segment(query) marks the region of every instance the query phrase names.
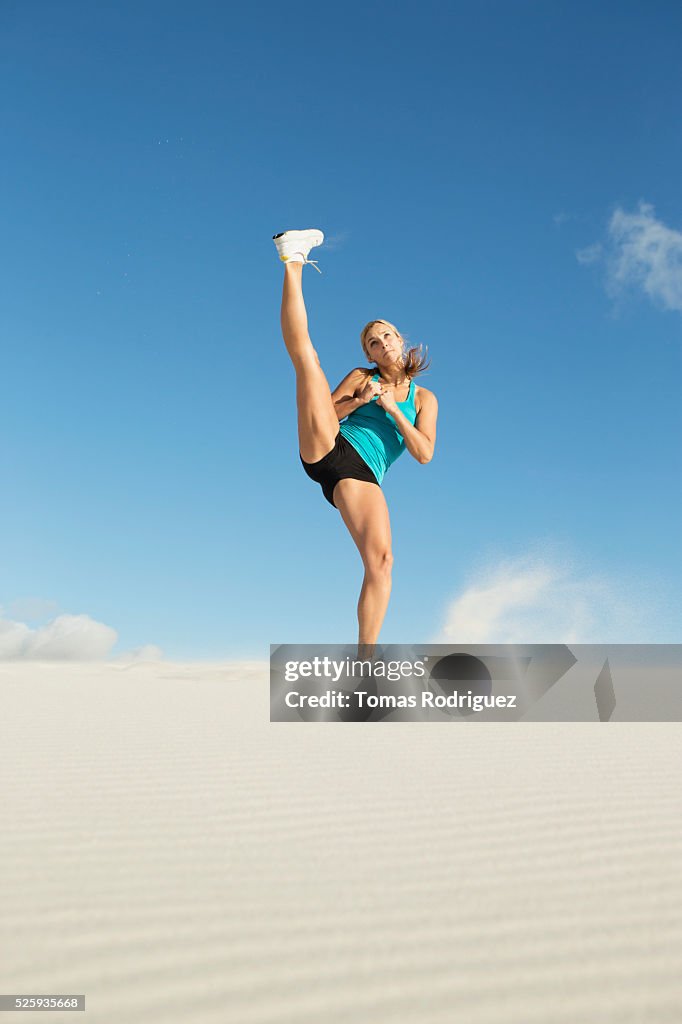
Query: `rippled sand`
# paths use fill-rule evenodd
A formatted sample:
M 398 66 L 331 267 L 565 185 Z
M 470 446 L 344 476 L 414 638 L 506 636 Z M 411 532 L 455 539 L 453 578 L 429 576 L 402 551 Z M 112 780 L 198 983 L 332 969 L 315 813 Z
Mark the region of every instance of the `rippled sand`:
M 270 723 L 267 666 L 118 664 L 0 664 L 2 815 L 2 992 L 85 993 L 88 1024 L 237 1022 L 241 1024 L 397 1024 L 401 1022 L 487 1024 L 661 1024 L 679 1021 L 682 930 L 680 792 L 682 753 L 679 724 L 584 723 L 315 725 Z M 21 1020 L 73 1021 L 73 1014 L 28 1014 Z

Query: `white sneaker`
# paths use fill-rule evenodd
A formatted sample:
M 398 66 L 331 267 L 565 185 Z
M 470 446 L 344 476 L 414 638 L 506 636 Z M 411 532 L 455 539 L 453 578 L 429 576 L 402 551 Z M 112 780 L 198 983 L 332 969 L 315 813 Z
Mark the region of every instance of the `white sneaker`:
M 277 249 L 281 262 L 293 262 L 310 263 L 321 273 L 315 261 L 311 261 L 307 259 L 308 254 L 313 247 L 320 246 L 324 240 L 323 232 L 317 229 L 309 229 L 305 230 L 290 230 L 273 236 L 273 240 Z

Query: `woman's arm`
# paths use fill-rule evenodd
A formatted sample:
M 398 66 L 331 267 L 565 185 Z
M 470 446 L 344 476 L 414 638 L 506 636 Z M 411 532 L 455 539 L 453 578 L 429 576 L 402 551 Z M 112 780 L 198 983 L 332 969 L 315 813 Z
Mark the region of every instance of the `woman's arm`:
M 432 392 L 421 389 L 420 394 L 421 402 L 420 409 L 413 426 L 401 411 L 395 402 L 391 393 L 384 393 L 378 400 L 378 404 L 394 418 L 397 428 L 404 438 L 406 448 L 421 465 L 430 462 L 434 452 L 436 437 L 436 426 L 438 411 L 438 401 Z
M 367 382 L 372 383 L 365 369 L 355 367 L 341 382 L 332 394 L 332 399 L 339 420 L 344 419 L 359 407 L 367 403 L 372 398 L 374 393 L 379 393 L 380 386 L 376 383 L 368 397 L 361 394 Z

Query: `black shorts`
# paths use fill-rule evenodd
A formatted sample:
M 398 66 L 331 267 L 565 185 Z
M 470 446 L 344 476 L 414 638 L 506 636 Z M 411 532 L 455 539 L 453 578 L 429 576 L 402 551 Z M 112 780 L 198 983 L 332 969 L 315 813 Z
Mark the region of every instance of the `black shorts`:
M 304 470 L 311 479 L 320 484 L 325 497 L 334 507 L 333 494 L 334 487 L 341 479 L 350 478 L 369 482 L 379 486 L 378 482 L 373 472 L 361 456 L 339 430 L 333 449 L 320 460 L 313 463 L 306 463 L 299 454 Z

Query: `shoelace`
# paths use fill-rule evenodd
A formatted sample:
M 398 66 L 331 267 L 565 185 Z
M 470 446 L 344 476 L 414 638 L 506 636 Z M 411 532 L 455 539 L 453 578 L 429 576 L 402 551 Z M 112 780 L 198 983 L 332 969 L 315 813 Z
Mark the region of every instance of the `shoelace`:
M 297 255 L 301 255 L 303 258 L 303 263 L 312 265 L 318 272 L 318 273 L 322 274 L 322 272 L 317 265 L 317 261 L 308 260 L 304 253 L 298 251 Z

